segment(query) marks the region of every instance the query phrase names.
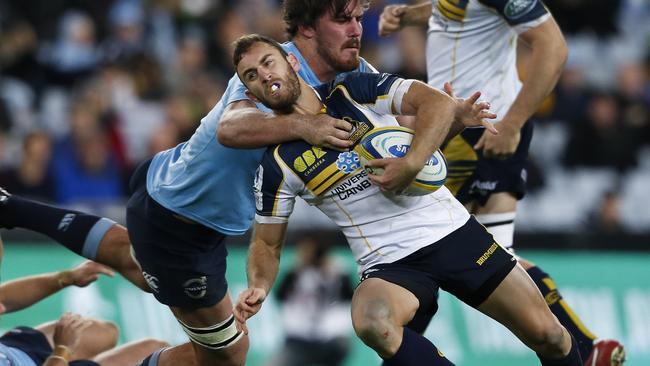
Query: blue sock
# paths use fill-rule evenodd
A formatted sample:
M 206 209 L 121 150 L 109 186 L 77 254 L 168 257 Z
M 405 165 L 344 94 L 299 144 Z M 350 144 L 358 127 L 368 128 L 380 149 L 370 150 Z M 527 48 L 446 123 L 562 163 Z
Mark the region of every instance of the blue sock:
M 100 242 L 108 230 L 116 223 L 112 220 L 72 210 L 63 209 L 23 198 L 13 195 L 6 201 L 4 205 L 0 205 L 0 226 L 10 229 L 16 227 L 23 228 L 46 235 L 76 253 L 89 259 L 95 259 Z
M 528 274 L 533 280 L 545 299 L 550 309 L 560 322 L 573 336 L 577 342 L 578 350 L 583 360 L 587 360 L 593 349 L 593 342 L 596 338 L 586 327 L 577 316 L 565 301 L 559 292 L 555 284 L 548 274 L 540 268 L 536 266 L 527 270 Z
M 454 364 L 444 357 L 444 355 L 425 337 L 407 328 L 404 329 L 402 342 L 397 352 L 391 358 L 385 359 L 383 364 L 387 366 L 454 366 Z
M 579 352 L 577 343 L 575 338 L 571 335 L 571 349 L 568 354 L 564 357 L 559 359 L 547 359 L 542 356 L 538 354 L 537 355 L 541 362 L 542 366 L 583 366 L 583 362 Z

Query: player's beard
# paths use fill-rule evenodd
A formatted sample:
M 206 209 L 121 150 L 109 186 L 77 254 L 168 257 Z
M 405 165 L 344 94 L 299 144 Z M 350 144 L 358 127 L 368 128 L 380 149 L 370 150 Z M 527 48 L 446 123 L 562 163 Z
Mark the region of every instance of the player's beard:
M 264 102 L 267 107 L 273 110 L 277 113 L 284 114 L 289 114 L 293 112 L 295 104 L 301 94 L 300 84 L 296 72 L 289 66 L 282 88 L 286 89 L 287 93 L 285 97 L 275 98 L 268 97 Z
M 339 57 L 335 54 L 333 50 L 335 46 L 330 44 L 321 36 L 317 34 L 316 39 L 318 53 L 324 60 L 328 64 L 338 73 L 352 71 L 358 68 L 360 62 L 357 51 L 357 57 L 353 57 L 343 60 L 342 58 L 342 54 L 346 47 L 355 47 L 359 48 L 360 44 L 360 39 L 350 39 L 343 44 L 339 49 Z

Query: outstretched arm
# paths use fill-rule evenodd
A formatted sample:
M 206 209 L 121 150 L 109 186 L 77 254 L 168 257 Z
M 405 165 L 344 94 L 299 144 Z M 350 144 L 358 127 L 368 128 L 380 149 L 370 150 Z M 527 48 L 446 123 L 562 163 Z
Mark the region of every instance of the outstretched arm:
M 341 150 L 345 150 L 351 146 L 352 142 L 348 140 L 352 125 L 345 121 L 333 118 L 325 114 L 321 114 L 313 116 L 294 113 L 286 115 L 273 115 L 259 110 L 251 100 L 243 100 L 228 104 L 217 129 L 217 135 L 219 142 L 226 146 L 236 148 L 257 148 L 289 141 L 302 139 L 315 146 L 321 146 Z
M 553 18 L 549 17 L 545 22 L 520 34 L 520 38 L 532 48 L 532 54 L 524 72 L 525 76 L 522 87 L 511 107 L 501 121 L 497 123 L 497 128 L 500 132 L 499 136 L 492 136 L 484 134 L 476 145 L 475 149 L 483 149 L 485 156 L 494 157 L 506 157 L 512 155 L 518 146 L 520 138 L 520 130 L 526 122 L 537 110 L 548 94 L 552 91 L 558 80 L 567 58 L 568 51 L 566 43 L 558 26 Z
M 113 271 L 101 264 L 90 261 L 87 261 L 71 270 L 32 276 L 10 281 L 0 286 L 0 302 L 4 307 L 4 312 L 14 312 L 30 306 L 42 300 L 66 287 L 74 285 L 80 287 L 84 287 L 96 280 L 101 273 L 113 277 Z
M 286 223 L 278 224 L 264 224 L 256 223 L 254 230 L 254 236 L 249 248 L 249 252 L 247 266 L 248 289 L 241 293 L 236 304 L 234 313 L 239 323 L 244 324 L 246 320 L 256 314 L 261 308 L 262 304 L 274 283 L 278 272 L 280 260 L 281 249 L 284 242 L 287 225 Z

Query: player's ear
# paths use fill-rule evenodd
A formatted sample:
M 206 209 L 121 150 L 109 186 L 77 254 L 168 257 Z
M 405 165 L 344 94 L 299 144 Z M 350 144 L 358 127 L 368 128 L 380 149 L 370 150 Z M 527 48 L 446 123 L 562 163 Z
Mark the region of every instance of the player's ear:
M 246 96 L 254 102 L 256 103 L 260 103 L 260 101 L 250 90 L 246 90 L 245 92 Z
M 310 26 L 302 25 L 298 27 L 298 33 L 304 37 L 308 39 L 311 39 L 315 37 L 316 33 L 315 29 Z
M 293 69 L 296 73 L 299 71 L 301 66 L 300 63 L 297 58 L 293 53 L 289 53 L 287 57 L 287 60 Z

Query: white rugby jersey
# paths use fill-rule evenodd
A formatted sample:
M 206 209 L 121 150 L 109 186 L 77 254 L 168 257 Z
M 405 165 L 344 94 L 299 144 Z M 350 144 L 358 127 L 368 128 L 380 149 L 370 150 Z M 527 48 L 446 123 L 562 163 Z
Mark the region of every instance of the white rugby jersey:
M 516 50 L 518 34 L 535 27 L 548 19 L 550 15 L 540 0 L 432 0 L 432 15 L 429 20 L 426 55 L 427 62 L 428 82 L 433 87 L 442 88 L 445 82 L 451 81 L 457 96 L 468 97 L 477 90 L 482 92 L 482 99 L 489 101 L 492 105 L 492 111 L 496 113 L 499 119 L 503 118 L 515 99 L 521 87 L 516 68 Z
M 260 223 L 285 223 L 293 210 L 295 199 L 298 195 L 309 204 L 317 207 L 339 226 L 346 237 L 361 272 L 376 264 L 393 262 L 441 239 L 467 222 L 469 214 L 444 186 L 432 194 L 424 196 L 396 196 L 382 193 L 379 188 L 371 183 L 366 172 L 360 166 L 358 155 L 354 152 L 341 152 L 312 146 L 303 141 L 295 141 L 270 147 L 264 155 L 255 183 L 256 205 L 256 221 Z M 366 133 L 376 127 L 397 126 L 398 123 L 392 114 L 391 105 L 400 106 L 402 97 L 411 83 L 392 75 L 355 73 L 316 88 L 328 115 L 351 122 L 355 127 L 352 139 L 358 141 Z

